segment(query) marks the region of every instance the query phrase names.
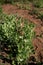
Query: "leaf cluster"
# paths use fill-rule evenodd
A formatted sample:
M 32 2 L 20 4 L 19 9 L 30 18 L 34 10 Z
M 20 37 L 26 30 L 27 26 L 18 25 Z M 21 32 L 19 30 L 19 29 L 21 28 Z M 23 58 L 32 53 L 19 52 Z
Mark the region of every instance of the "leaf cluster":
M 25 63 L 26 59 L 29 58 L 30 55 L 34 53 L 33 49 L 34 51 L 33 47 L 32 42 L 32 40 L 34 36 L 34 24 L 32 23 L 30 23 L 26 20 L 21 17 L 20 17 L 16 15 L 9 15 L 3 14 L 3 15 L 0 20 L 1 24 L 0 22 L 0 41 L 4 43 L 2 43 L 3 47 L 5 46 L 8 50 L 9 49 L 8 57 L 6 57 L 12 60 L 12 64 L 14 65 L 15 63 L 15 65 L 18 64 L 19 65 L 21 62 L 22 64 Z

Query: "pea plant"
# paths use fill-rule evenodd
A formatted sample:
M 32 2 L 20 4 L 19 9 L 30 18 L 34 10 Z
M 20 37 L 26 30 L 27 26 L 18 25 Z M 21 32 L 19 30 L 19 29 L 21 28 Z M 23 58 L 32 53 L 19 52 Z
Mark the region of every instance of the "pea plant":
M 34 36 L 34 24 L 33 23 L 29 23 L 29 21 L 25 19 L 23 19 L 23 18 L 16 15 L 9 15 L 3 14 L 0 20 L 0 22 L 4 22 L 2 23 L 0 23 L 0 41 L 4 43 L 2 43 L 3 47 L 4 47 L 4 46 L 9 49 L 9 52 L 7 57 L 5 58 L 8 58 L 12 60 L 12 64 L 15 65 L 19 65 L 20 64 L 25 65 L 25 63 L 27 59 L 27 57 L 28 59 L 30 55 L 34 53 L 34 49 L 32 44 L 32 40 Z

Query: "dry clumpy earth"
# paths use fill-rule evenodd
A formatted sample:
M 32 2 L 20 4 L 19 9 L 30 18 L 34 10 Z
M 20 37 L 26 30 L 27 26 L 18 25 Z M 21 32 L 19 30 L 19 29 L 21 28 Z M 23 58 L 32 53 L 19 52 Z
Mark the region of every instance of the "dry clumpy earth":
M 20 9 L 16 6 L 9 4 L 5 4 L 3 5 L 2 6 L 3 12 L 9 14 L 18 14 L 23 17 L 27 19 L 36 24 L 35 30 L 36 34 L 36 36 L 33 40 L 32 42 L 33 42 L 34 47 L 35 51 L 35 55 L 34 55 L 37 60 L 38 61 L 39 61 L 43 62 L 43 20 L 41 21 L 40 19 L 36 19 L 36 17 L 37 16 L 28 14 L 32 12 L 30 11 L 35 8 L 32 6 L 30 7 L 33 9 L 29 10 L 26 10 Z M 2 54 L 4 56 L 8 55 L 7 54 L 3 52 L 1 53 L 0 54 Z M 11 65 L 9 63 L 5 62 L 5 65 Z M 4 61 L 0 59 L 0 62 L 2 62 Z M 42 10 L 43 12 L 43 9 Z M 9 61 L 10 61 L 10 60 L 9 59 Z

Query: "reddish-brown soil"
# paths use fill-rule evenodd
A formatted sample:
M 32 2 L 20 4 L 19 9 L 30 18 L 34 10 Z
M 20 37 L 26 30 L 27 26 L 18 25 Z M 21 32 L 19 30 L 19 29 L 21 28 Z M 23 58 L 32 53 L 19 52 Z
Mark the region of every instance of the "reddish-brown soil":
M 36 19 L 36 15 L 32 15 L 28 14 L 32 11 L 30 10 L 24 10 L 20 9 L 16 6 L 8 4 L 7 5 L 3 5 L 2 8 L 3 8 L 3 12 L 9 14 L 18 14 L 18 15 L 23 17 L 27 19 L 36 24 L 35 30 L 36 34 L 36 36 L 33 40 L 33 43 L 35 51 L 35 57 L 37 60 L 38 61 L 42 61 L 43 63 L 43 21 L 39 20 L 41 19 Z M 42 10 L 43 10 L 43 9 L 42 8 Z

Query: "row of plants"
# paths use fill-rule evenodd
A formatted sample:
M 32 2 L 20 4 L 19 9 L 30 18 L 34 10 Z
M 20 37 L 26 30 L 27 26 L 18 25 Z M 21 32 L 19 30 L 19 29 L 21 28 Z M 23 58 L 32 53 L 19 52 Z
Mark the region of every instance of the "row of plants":
M 35 7 L 43 7 L 43 0 L 2 0 L 4 1 L 0 0 L 0 3 L 3 3 L 1 4 L 6 3 L 11 3 L 20 2 L 25 3 L 32 2 L 33 3 Z
M 29 0 L 2 0 L 4 1 L 0 0 L 1 5 L 2 4 L 7 3 L 12 3 L 10 4 L 17 2 L 23 2 L 21 3 L 29 2 Z
M 11 59 L 12 60 L 12 63 L 13 65 L 19 65 L 19 64 L 25 65 L 26 61 L 30 57 L 31 54 L 34 54 L 34 49 L 32 44 L 32 40 L 34 36 L 34 24 L 33 23 L 29 23 L 30 21 L 23 19 L 23 18 L 18 16 L 18 15 L 6 15 L 6 14 L 2 14 L 0 15 L 0 41 L 1 41 L 2 48 L 1 49 L 3 50 L 5 48 L 7 49 L 8 52 L 10 53 L 7 53 L 9 55 L 6 57 L 7 59 Z M 1 11 L 1 8 L 0 11 Z M 3 49 L 2 48 L 3 48 Z M 8 50 L 9 49 L 9 50 Z

